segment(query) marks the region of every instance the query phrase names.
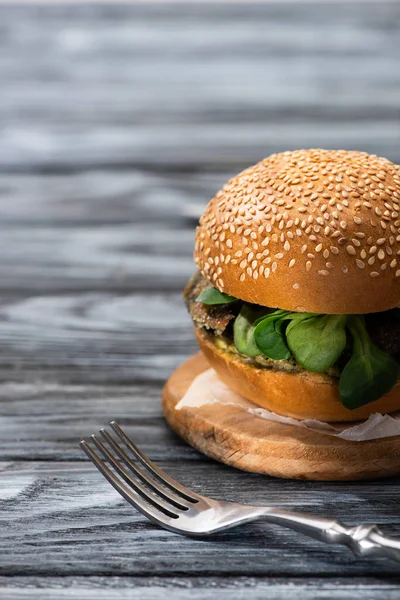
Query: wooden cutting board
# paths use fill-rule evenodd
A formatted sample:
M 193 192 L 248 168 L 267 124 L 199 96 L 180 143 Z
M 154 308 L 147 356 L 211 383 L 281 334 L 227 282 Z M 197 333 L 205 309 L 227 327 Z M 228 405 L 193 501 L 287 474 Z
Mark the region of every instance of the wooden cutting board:
M 198 407 L 184 407 L 179 410 L 175 408 L 195 377 L 209 367 L 204 356 L 199 352 L 177 368 L 166 383 L 163 392 L 163 409 L 166 420 L 177 434 L 197 450 L 216 460 L 239 469 L 278 477 L 317 480 L 349 480 L 391 476 L 400 474 L 400 436 L 361 442 L 353 442 L 289 425 L 269 421 L 250 414 L 245 408 L 221 404 L 211 404 Z

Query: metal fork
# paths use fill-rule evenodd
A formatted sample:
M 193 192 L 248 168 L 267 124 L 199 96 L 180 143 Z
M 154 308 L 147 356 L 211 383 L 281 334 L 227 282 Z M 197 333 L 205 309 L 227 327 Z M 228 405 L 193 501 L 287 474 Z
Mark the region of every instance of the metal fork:
M 80 446 L 101 473 L 123 497 L 149 519 L 160 526 L 173 532 L 189 536 L 204 536 L 262 518 L 269 522 L 289 528 L 326 543 L 347 545 L 357 557 L 386 557 L 400 562 L 400 540 L 384 536 L 376 525 L 365 524 L 347 527 L 340 522 L 327 518 L 265 506 L 248 505 L 212 499 L 189 490 L 169 476 L 142 453 L 115 421 L 110 423 L 113 435 L 104 429 L 100 430 L 101 439 L 95 435 L 90 436 L 93 445 L 84 440 L 80 441 Z

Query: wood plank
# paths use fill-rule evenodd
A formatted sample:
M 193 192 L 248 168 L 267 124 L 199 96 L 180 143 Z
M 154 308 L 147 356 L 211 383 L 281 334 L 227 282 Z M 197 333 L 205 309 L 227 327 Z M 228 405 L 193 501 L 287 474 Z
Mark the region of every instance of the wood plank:
M 282 579 L 274 577 L 263 578 L 233 576 L 225 577 L 190 577 L 174 576 L 170 578 L 158 577 L 73 577 L 27 577 L 0 577 L 0 593 L 9 600 L 53 600 L 57 598 L 88 600 L 153 600 L 173 593 L 173 600 L 185 600 L 189 597 L 194 600 L 215 600 L 216 596 L 221 600 L 245 600 L 249 598 L 253 600 L 281 600 L 292 599 L 313 600 L 317 597 L 321 600 L 353 600 L 360 593 L 364 600 L 398 600 L 399 579 L 389 579 L 385 581 L 378 578 L 318 578 L 307 580 L 303 578 L 288 578 Z
M 4 374 L 11 369 L 6 379 L 33 385 L 44 383 L 124 385 L 139 382 L 154 382 L 160 387 L 173 370 L 186 358 L 197 350 L 192 324 L 180 292 L 153 292 L 130 294 L 100 293 L 15 296 L 0 296 L 0 366 Z M 170 265 L 177 264 L 169 260 Z
M 189 201 L 204 205 L 228 178 L 228 174 L 154 175 L 138 172 L 126 173 L 97 171 L 90 173 L 79 173 L 72 176 L 60 175 L 48 176 L 34 175 L 20 176 L 0 175 L 0 252 L 2 256 L 0 267 L 0 290 L 27 290 L 31 289 L 40 291 L 83 290 L 181 289 L 194 268 L 193 255 L 194 224 L 185 220 L 184 211 Z
M 235 170 L 218 172 L 177 172 L 171 171 L 159 172 L 140 170 L 115 170 L 105 169 L 67 173 L 49 173 L 45 176 L 41 173 L 0 173 L 0 224 L 1 228 L 18 227 L 87 227 L 120 225 L 130 223 L 138 224 L 147 222 L 157 226 L 163 225 L 165 229 L 187 226 L 184 211 L 188 203 L 205 205 L 231 176 L 236 174 Z
M 84 456 L 77 444 L 82 437 L 94 433 L 114 419 L 124 424 L 138 444 L 156 459 L 162 458 L 199 460 L 202 456 L 183 442 L 169 430 L 163 418 L 161 408 L 161 383 L 154 385 L 147 383 L 125 386 L 100 385 L 96 386 L 80 385 L 68 385 L 37 380 L 37 383 L 3 383 L 0 387 L 0 460 L 16 459 L 35 460 L 84 460 Z
M 342 547 L 329 547 L 285 529 L 258 522 L 202 540 L 194 540 L 176 535 L 154 526 L 128 505 L 88 462 L 74 463 L 2 463 L 0 529 L 3 543 L 0 548 L 0 575 L 82 575 L 171 575 L 175 574 L 219 576 L 230 573 L 242 575 L 329 576 L 397 575 L 399 566 L 387 560 L 358 560 Z M 347 522 L 378 521 L 384 530 L 393 534 L 400 532 L 400 518 L 398 513 L 399 487 L 388 481 L 359 484 L 300 482 L 262 477 L 237 471 L 215 463 L 208 464 L 160 461 L 161 466 L 186 485 L 211 496 L 247 502 L 263 502 L 315 513 L 333 515 Z M 8 551 L 12 543 L 13 552 Z
M 236 170 L 274 151 L 298 147 L 317 146 L 359 148 L 400 160 L 398 114 L 400 73 L 397 67 L 397 33 L 400 22 L 399 4 L 380 1 L 379 6 L 369 3 L 366 11 L 357 4 L 343 4 L 339 12 L 334 4 L 272 3 L 231 7 L 227 18 L 226 9 L 209 5 L 154 6 L 88 7 L 83 6 L 1 7 L 2 34 L 0 49 L 0 122 L 4 124 L 0 149 L 1 170 L 78 169 L 100 165 L 203 168 L 232 166 Z
M 85 290 L 182 289 L 185 282 L 194 270 L 194 264 L 192 260 L 194 232 L 192 228 L 177 224 L 170 227 L 130 223 L 100 227 L 66 227 L 62 228 L 42 227 L 14 227 L 1 229 L 0 252 L 2 256 L 0 267 L 1 290 L 33 290 L 40 291 Z

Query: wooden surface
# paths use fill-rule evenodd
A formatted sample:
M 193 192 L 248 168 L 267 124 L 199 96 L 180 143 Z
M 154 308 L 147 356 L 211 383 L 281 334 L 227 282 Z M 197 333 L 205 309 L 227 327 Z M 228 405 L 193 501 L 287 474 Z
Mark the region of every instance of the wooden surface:
M 167 382 L 163 390 L 163 411 L 169 425 L 180 437 L 202 453 L 229 466 L 256 473 L 278 477 L 323 481 L 357 480 L 395 476 L 400 474 L 400 436 L 354 443 L 350 441 L 325 435 L 317 432 L 263 419 L 249 412 L 246 400 L 243 405 L 205 404 L 201 406 L 178 406 L 195 378 L 210 367 L 203 353 L 196 353 L 176 369 Z
M 275 150 L 313 146 L 356 148 L 379 153 L 400 162 L 400 87 L 399 50 L 400 4 L 394 2 L 326 4 L 176 4 L 36 6 L 0 6 L 0 578 L 0 599 L 119 598 L 239 598 L 398 599 L 400 582 L 398 565 L 385 561 L 358 560 L 343 548 L 332 548 L 261 522 L 202 541 L 185 539 L 154 527 L 126 504 L 86 460 L 76 442 L 114 418 L 120 421 L 143 449 L 175 477 L 205 494 L 234 501 L 265 502 L 343 519 L 346 523 L 377 522 L 386 533 L 400 534 L 400 491 L 397 479 L 354 484 L 287 481 L 241 472 L 208 460 L 173 435 L 162 418 L 160 393 L 167 376 L 196 349 L 190 321 L 181 302 L 181 288 L 192 271 L 193 224 L 181 215 L 188 202 L 204 204 L 231 174 Z

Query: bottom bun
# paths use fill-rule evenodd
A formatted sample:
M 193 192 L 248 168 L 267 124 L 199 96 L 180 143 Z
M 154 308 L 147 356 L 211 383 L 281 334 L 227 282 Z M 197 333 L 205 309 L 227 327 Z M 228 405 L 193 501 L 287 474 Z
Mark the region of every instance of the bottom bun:
M 265 368 L 250 364 L 246 357 L 220 348 L 215 344 L 216 337 L 195 326 L 196 336 L 201 349 L 210 365 L 217 373 L 220 379 L 233 390 L 259 406 L 281 415 L 288 416 L 298 419 L 314 419 L 327 422 L 340 422 L 364 420 L 374 413 L 390 413 L 400 409 L 400 380 L 390 392 L 378 400 L 354 410 L 347 409 L 341 404 L 338 386 L 338 379 L 325 374 L 315 373 L 303 370 L 291 373 L 269 368 Z

